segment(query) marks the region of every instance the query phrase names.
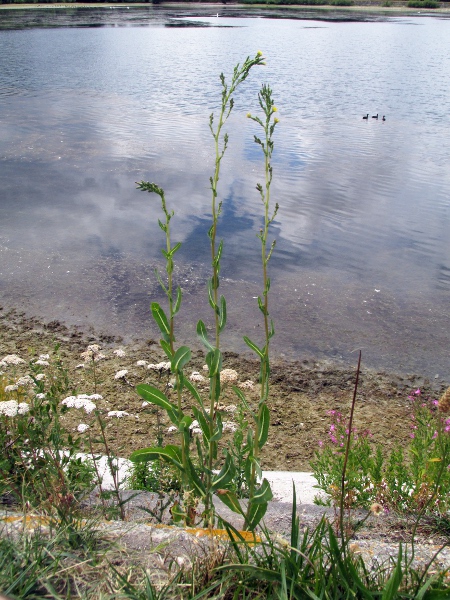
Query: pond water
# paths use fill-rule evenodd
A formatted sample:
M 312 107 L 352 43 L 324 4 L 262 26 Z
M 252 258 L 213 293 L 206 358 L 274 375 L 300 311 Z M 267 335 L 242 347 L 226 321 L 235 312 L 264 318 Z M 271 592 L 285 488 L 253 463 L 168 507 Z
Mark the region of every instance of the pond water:
M 177 262 L 177 277 L 185 292 L 179 327 L 179 340 L 194 339 L 196 318 L 212 321 L 204 286 L 209 274 L 207 236 L 210 210 L 209 180 L 213 166 L 208 116 L 218 108 L 220 93 L 219 72 L 229 75 L 234 65 L 261 48 L 268 65 L 255 69 L 239 91 L 227 128 L 230 138 L 220 182 L 224 206 L 219 235 L 225 239 L 222 275 L 230 316 L 223 347 L 243 350 L 242 334 L 259 339 L 261 322 L 254 297 L 261 291 L 257 233 L 261 222 L 261 203 L 254 185 L 263 178 L 261 155 L 252 137 L 259 132 L 245 114 L 258 111 L 257 92 L 263 82 L 271 84 L 281 120 L 275 136 L 273 197 L 281 206 L 271 234 L 278 242 L 270 267 L 272 282 L 271 310 L 276 327 L 273 350 L 292 358 L 314 357 L 356 362 L 355 350 L 361 348 L 366 366 L 449 378 L 450 208 L 450 23 L 445 17 L 365 15 L 328 11 L 254 11 L 225 7 L 149 8 L 0 10 L 0 302 L 41 317 L 99 329 L 130 338 L 158 336 L 149 314 L 149 300 L 162 298 L 152 269 L 160 267 L 163 238 L 156 221 L 160 214 L 157 198 L 135 190 L 135 181 L 154 181 L 164 188 L 169 206 L 174 208 L 173 239 L 184 243 Z

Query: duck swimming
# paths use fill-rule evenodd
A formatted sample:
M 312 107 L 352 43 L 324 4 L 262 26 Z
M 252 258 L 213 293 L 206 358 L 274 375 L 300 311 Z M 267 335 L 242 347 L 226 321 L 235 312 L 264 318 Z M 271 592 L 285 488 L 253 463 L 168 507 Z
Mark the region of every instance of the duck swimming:
M 374 119 L 378 119 L 378 113 L 377 115 L 373 115 L 372 118 Z
M 369 114 L 365 115 L 367 116 L 363 116 L 364 121 L 365 120 L 368 120 Z

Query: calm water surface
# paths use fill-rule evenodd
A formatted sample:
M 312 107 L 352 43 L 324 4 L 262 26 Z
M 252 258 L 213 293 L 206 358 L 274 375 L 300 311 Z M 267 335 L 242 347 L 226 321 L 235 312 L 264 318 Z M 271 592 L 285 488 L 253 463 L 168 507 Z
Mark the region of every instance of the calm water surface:
M 356 13 L 343 22 L 332 13 L 322 21 L 323 12 L 283 12 L 283 19 L 219 7 L 220 18 L 213 17 L 210 8 L 194 10 L 149 9 L 0 11 L 0 299 L 4 306 L 20 306 L 31 314 L 85 326 L 90 324 L 125 337 L 158 335 L 149 316 L 149 300 L 161 298 L 152 269 L 161 264 L 159 249 L 163 242 L 157 223 L 160 208 L 155 197 L 135 191 L 135 182 L 144 179 L 161 184 L 175 213 L 173 239 L 183 242 L 176 275 L 186 291 L 179 339 L 193 338 L 193 320 L 210 317 L 203 284 L 208 276 L 209 177 L 212 171 L 212 141 L 208 128 L 208 115 L 217 109 L 220 92 L 218 73 L 230 74 L 234 64 L 262 49 L 268 64 L 255 70 L 236 96 L 236 108 L 228 124 L 230 143 L 220 182 L 225 205 L 219 233 L 226 239 L 222 273 L 231 322 L 223 342 L 229 349 L 242 349 L 242 333 L 258 339 L 260 321 L 254 298 L 260 292 L 258 239 L 261 205 L 255 186 L 262 178 L 262 159 L 253 140 L 256 125 L 244 116 L 257 110 L 256 92 L 264 81 L 271 84 L 281 120 L 276 132 L 273 195 L 281 207 L 272 231 L 278 245 L 270 269 L 273 283 L 272 311 L 277 331 L 274 348 L 292 358 L 310 356 L 356 362 L 355 349 L 362 348 L 365 365 L 450 378 L 449 358 L 450 226 L 450 23 L 447 19 L 418 16 L 380 17 L 363 20 Z

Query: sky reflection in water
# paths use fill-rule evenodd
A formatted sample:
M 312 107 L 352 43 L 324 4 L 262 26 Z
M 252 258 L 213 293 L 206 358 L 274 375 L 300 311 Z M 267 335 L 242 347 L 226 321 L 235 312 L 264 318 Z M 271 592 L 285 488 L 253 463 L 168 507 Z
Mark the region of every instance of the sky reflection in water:
M 268 56 L 268 66 L 254 71 L 237 98 L 237 108 L 229 122 L 230 144 L 220 182 L 225 201 L 219 234 L 226 238 L 223 272 L 230 309 L 229 347 L 242 349 L 241 334 L 257 335 L 259 316 L 252 297 L 259 293 L 258 239 L 261 207 L 255 184 L 263 178 L 261 158 L 252 138 L 257 131 L 244 114 L 257 111 L 256 93 L 263 80 L 272 84 L 282 123 L 277 127 L 273 193 L 281 208 L 271 234 L 277 238 L 277 250 L 272 263 L 273 315 L 277 324 L 276 350 L 292 357 L 312 356 L 353 360 L 352 350 L 361 346 L 368 366 L 423 371 L 430 376 L 450 374 L 447 358 L 450 274 L 449 231 L 449 173 L 450 145 L 446 134 L 450 107 L 450 58 L 447 20 L 397 18 L 378 23 L 226 18 L 219 22 L 230 27 L 164 27 L 174 16 L 162 11 L 132 14 L 135 23 L 146 27 L 29 29 L 0 31 L 0 183 L 2 191 L 0 206 L 0 294 L 5 305 L 21 304 L 32 313 L 80 324 L 92 323 L 125 335 L 155 335 L 148 314 L 149 297 L 160 297 L 151 268 L 159 263 L 162 240 L 156 220 L 159 215 L 158 199 L 135 191 L 135 181 L 152 180 L 165 188 L 169 204 L 175 208 L 174 239 L 183 242 L 178 275 L 186 289 L 185 314 L 193 320 L 208 313 L 203 283 L 208 275 L 209 179 L 213 167 L 208 115 L 218 107 L 218 72 L 230 73 L 234 64 L 261 47 Z M 379 113 L 380 119 L 361 120 L 366 112 Z M 182 336 L 192 336 L 192 330 L 183 323 Z M 114 17 L 90 14 L 108 23 Z M 240 331 L 241 317 L 251 331 Z

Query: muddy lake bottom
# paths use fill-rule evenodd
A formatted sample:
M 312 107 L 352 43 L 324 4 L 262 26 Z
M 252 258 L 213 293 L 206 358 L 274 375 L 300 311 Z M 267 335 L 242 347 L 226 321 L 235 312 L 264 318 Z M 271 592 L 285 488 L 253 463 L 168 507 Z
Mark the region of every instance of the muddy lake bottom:
M 2 357 L 8 354 L 18 354 L 27 364 L 7 368 L 3 375 L 5 386 L 28 372 L 28 363 L 43 354 L 50 354 L 49 365 L 42 368 L 48 382 L 55 374 L 56 345 L 70 384 L 66 395 L 99 393 L 104 398 L 96 404 L 106 419 L 106 430 L 112 450 L 119 456 L 127 458 L 132 451 L 156 444 L 158 414 L 153 408 L 144 408 L 135 388 L 136 384 L 145 383 L 164 387 L 166 379 L 154 371 L 136 365 L 137 361 L 157 363 L 166 359 L 155 340 L 142 340 L 124 345 L 117 339 L 94 332 L 87 333 L 75 328 L 69 328 L 57 321 L 45 323 L 17 312 L 1 310 L 0 315 L 0 352 Z M 336 410 L 348 416 L 354 388 L 356 368 L 346 368 L 328 361 L 305 360 L 300 362 L 274 358 L 272 362 L 269 405 L 271 416 L 269 438 L 262 455 L 263 470 L 311 471 L 310 461 L 319 447 L 319 441 L 327 440 L 330 423 L 330 410 Z M 411 429 L 411 408 L 408 394 L 419 387 L 423 396 L 436 398 L 448 385 L 443 381 L 430 381 L 421 377 L 372 371 L 362 368 L 359 381 L 355 420 L 358 431 L 370 430 L 373 442 L 381 445 L 387 451 L 397 444 L 407 444 Z M 259 395 L 258 381 L 259 363 L 247 355 L 225 352 L 223 367 L 237 370 L 240 383 L 250 380 L 255 382 L 254 390 L 245 390 L 250 405 L 256 406 Z M 97 363 L 95 376 L 88 364 L 84 364 L 81 355 L 88 344 L 100 344 L 105 358 Z M 62 416 L 63 425 L 74 434 L 80 423 L 90 423 L 91 417 L 72 408 Z M 186 369 L 188 376 L 195 370 L 203 374 L 204 351 L 194 351 Z M 167 431 L 171 424 L 165 414 L 159 414 L 164 443 L 176 443 L 176 437 Z M 232 388 L 224 388 L 221 402 L 225 407 L 238 404 Z M 206 402 L 208 394 L 208 379 L 197 385 Z M 125 411 L 129 414 L 122 418 L 106 417 L 107 413 L 114 410 Z M 128 371 L 125 378 L 115 380 L 115 374 L 122 370 Z M 117 356 L 113 351 L 122 349 L 125 355 Z M 224 421 L 233 417 L 227 412 Z M 232 439 L 229 432 L 224 438 Z

